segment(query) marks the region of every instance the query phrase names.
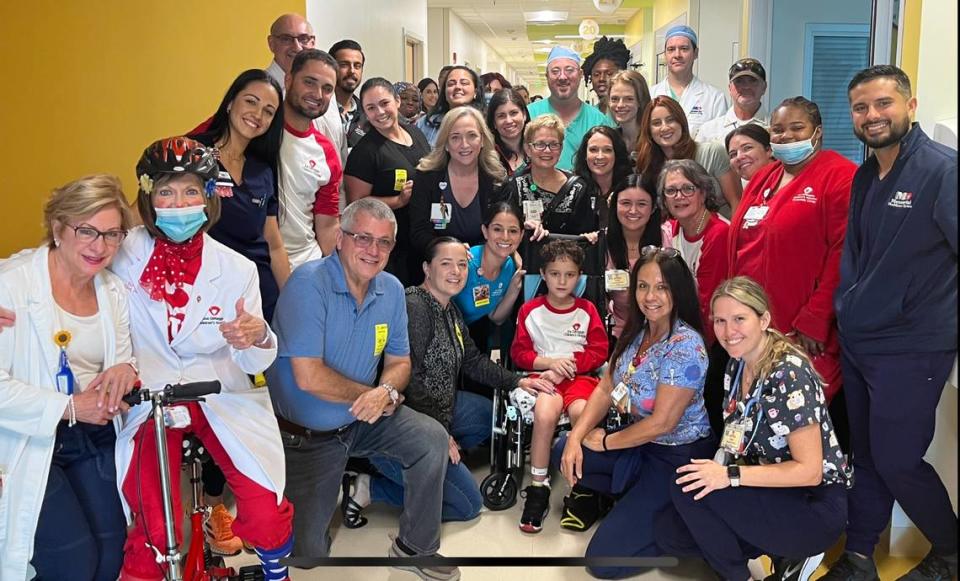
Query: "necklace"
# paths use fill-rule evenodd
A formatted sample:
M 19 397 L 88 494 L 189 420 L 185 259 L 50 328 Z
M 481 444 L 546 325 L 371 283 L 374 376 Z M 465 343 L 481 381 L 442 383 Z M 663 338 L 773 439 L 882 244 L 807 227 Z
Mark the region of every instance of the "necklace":
M 694 234 L 695 236 L 699 235 L 702 231 L 705 224 L 706 218 L 708 214 L 708 210 L 705 208 L 702 213 L 696 230 Z

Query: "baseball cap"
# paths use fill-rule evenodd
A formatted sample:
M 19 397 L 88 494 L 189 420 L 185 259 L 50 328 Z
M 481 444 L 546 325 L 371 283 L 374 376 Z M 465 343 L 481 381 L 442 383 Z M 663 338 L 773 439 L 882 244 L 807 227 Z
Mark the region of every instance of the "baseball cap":
M 732 81 L 736 78 L 743 76 L 751 76 L 765 83 L 766 77 L 765 69 L 759 61 L 753 58 L 744 58 L 735 62 L 729 69 L 729 80 Z

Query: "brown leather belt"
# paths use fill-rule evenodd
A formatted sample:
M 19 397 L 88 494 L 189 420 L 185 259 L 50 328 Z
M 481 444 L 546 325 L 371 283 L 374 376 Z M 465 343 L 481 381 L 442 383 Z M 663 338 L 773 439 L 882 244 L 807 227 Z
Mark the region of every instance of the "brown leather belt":
M 280 430 L 289 434 L 303 437 L 309 439 L 314 437 L 318 437 L 335 435 L 344 431 L 349 427 L 349 424 L 333 430 L 321 431 L 308 428 L 290 421 L 278 415 L 275 415 Z

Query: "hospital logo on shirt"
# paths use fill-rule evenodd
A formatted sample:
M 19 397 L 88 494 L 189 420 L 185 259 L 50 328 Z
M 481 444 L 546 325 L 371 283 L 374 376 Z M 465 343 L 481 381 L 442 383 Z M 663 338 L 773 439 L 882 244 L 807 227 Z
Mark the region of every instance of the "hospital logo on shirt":
M 574 322 L 569 329 L 564 332 L 564 336 L 567 337 L 585 338 L 587 333 L 583 330 L 581 324 L 577 322 Z
M 912 209 L 912 202 L 913 192 L 907 192 L 897 191 L 893 197 L 888 203 L 889 207 L 904 209 Z
M 224 318 L 222 315 L 222 308 L 216 305 L 212 305 L 208 310 L 208 314 L 204 316 L 200 323 L 200 325 L 220 324 L 224 322 Z

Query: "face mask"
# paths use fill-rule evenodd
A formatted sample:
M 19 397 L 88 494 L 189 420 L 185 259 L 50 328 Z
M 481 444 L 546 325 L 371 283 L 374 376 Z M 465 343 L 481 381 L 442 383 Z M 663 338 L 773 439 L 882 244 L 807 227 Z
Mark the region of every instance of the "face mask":
M 200 228 L 207 220 L 204 204 L 180 208 L 154 208 L 157 216 L 155 225 L 172 241 L 176 243 L 181 243 L 193 237 Z
M 813 155 L 814 151 L 813 139 L 814 135 L 810 138 L 790 143 L 784 144 L 771 143 L 772 156 L 786 165 L 796 165 L 803 162 Z

